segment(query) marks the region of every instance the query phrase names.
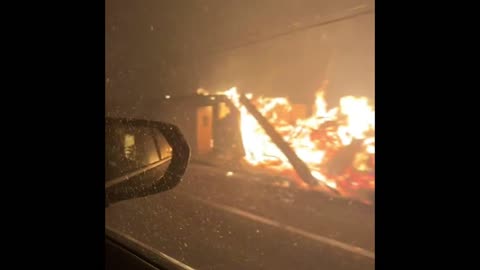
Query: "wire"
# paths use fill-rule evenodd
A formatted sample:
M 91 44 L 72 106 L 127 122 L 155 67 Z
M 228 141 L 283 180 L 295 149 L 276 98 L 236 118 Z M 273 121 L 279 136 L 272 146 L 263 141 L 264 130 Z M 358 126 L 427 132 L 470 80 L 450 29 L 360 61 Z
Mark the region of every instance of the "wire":
M 364 5 L 350 9 L 343 13 L 332 16 L 328 16 L 324 18 L 318 22 L 300 27 L 287 31 L 275 34 L 268 37 L 262 38 L 255 40 L 246 42 L 233 46 L 221 49 L 211 50 L 207 55 L 224 53 L 233 50 L 240 48 L 246 47 L 274 39 L 291 34 L 296 32 L 303 31 L 317 27 L 326 25 L 345 20 L 351 19 L 362 15 L 371 14 L 375 12 L 374 7 L 370 6 Z

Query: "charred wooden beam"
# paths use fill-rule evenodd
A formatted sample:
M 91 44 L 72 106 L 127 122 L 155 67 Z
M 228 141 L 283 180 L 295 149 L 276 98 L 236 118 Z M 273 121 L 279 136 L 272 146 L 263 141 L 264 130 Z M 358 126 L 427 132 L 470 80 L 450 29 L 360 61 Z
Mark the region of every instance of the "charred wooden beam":
M 299 158 L 295 152 L 281 136 L 269 122 L 256 108 L 244 94 L 241 94 L 240 101 L 245 107 L 255 118 L 272 140 L 283 153 L 287 158 L 301 179 L 306 183 L 310 185 L 315 185 L 322 184 L 329 190 L 338 195 L 338 191 L 320 182 L 313 177 L 310 170 L 306 164 Z

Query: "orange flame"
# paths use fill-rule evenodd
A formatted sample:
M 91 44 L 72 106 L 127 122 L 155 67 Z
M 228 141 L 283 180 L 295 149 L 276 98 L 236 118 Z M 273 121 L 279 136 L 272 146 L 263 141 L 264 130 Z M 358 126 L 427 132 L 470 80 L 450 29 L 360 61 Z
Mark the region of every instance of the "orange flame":
M 374 190 L 374 170 L 375 140 L 374 136 L 375 126 L 375 112 L 366 97 L 345 96 L 341 98 L 339 108 L 328 109 L 325 99 L 324 85 L 316 94 L 314 114 L 309 117 L 302 119 L 296 119 L 295 124 L 287 117 L 293 108 L 287 98 L 281 97 L 272 98 L 258 97 L 254 99 L 250 93 L 246 95 L 254 103 L 261 114 L 266 117 L 284 139 L 307 165 L 316 179 L 348 196 L 353 192 L 360 189 Z M 216 93 L 226 95 L 240 111 L 240 126 L 246 161 L 253 166 L 260 166 L 279 171 L 293 171 L 292 167 L 285 156 L 272 141 L 255 119 L 239 101 L 240 96 L 235 86 L 228 90 Z M 332 174 L 328 169 L 328 163 L 343 149 L 352 144 L 353 140 L 363 140 L 360 148 L 353 153 L 352 160 L 340 174 Z M 202 89 L 199 93 L 206 94 L 207 92 Z

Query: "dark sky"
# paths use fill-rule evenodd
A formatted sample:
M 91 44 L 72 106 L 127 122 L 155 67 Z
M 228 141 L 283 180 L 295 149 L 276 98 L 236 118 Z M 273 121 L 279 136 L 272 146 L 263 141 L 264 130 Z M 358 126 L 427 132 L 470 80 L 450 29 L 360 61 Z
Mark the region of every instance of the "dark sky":
M 128 101 L 160 96 L 166 93 L 174 94 L 194 92 L 197 87 L 220 88 L 234 83 L 247 91 L 264 94 L 293 95 L 302 102 L 307 99 L 324 78 L 331 81 L 332 98 L 349 93 L 373 96 L 374 60 L 374 18 L 373 14 L 304 31 L 248 46 L 242 46 L 252 41 L 263 40 L 278 33 L 299 29 L 311 23 L 362 5 L 373 6 L 373 1 L 351 0 L 242 0 L 179 0 L 175 1 L 147 0 L 106 0 L 106 90 L 107 104 L 112 98 Z

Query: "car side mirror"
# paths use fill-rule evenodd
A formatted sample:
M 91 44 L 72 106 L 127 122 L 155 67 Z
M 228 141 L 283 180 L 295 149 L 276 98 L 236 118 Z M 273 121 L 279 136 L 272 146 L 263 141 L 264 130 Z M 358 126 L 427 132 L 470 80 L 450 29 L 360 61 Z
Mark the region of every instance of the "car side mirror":
M 167 123 L 143 120 L 115 118 L 106 118 L 105 125 L 105 207 L 116 202 L 150 195 L 169 190 L 180 183 L 188 165 L 190 156 L 190 147 L 178 127 Z

